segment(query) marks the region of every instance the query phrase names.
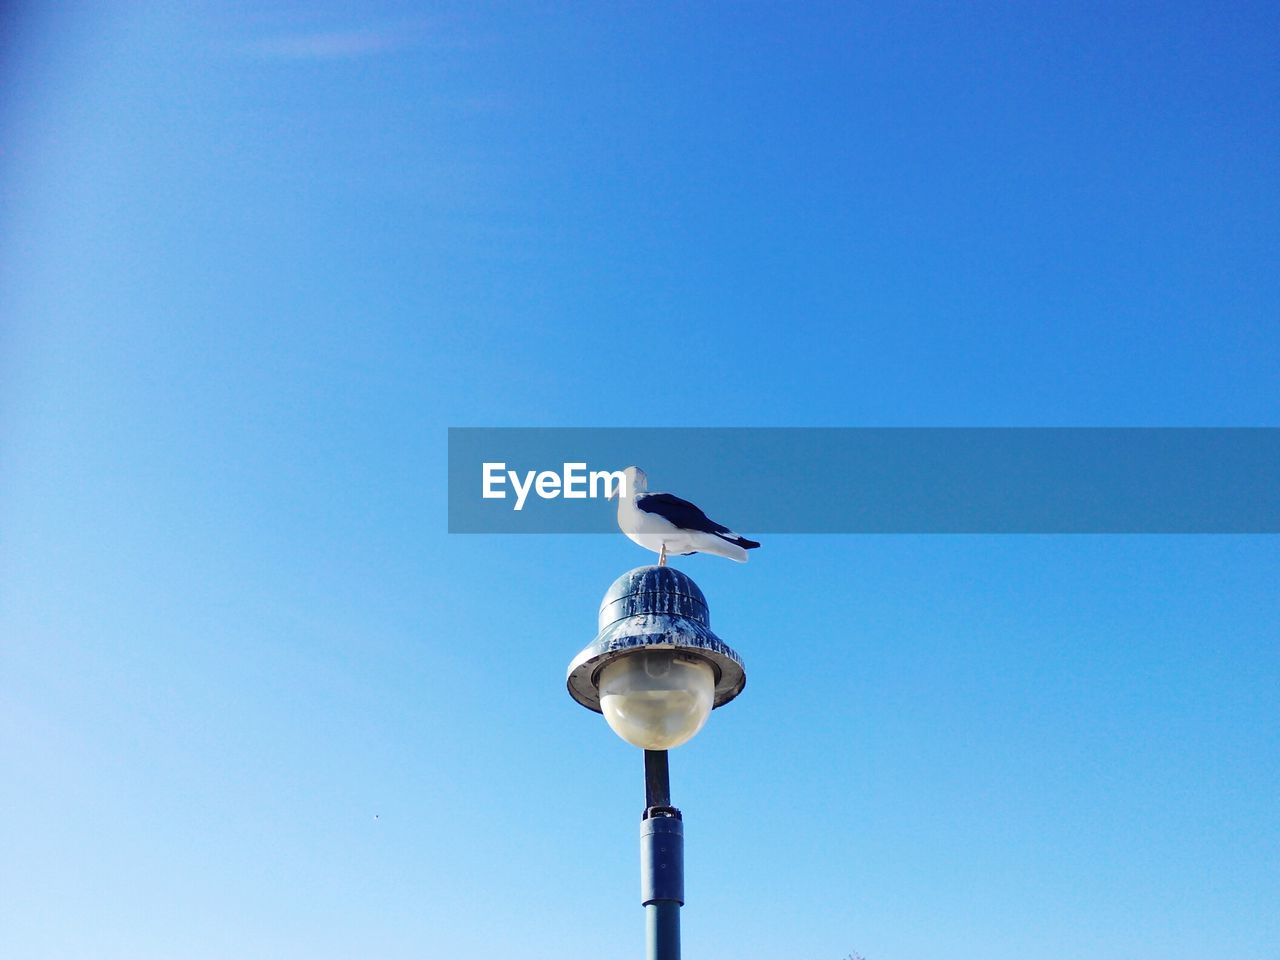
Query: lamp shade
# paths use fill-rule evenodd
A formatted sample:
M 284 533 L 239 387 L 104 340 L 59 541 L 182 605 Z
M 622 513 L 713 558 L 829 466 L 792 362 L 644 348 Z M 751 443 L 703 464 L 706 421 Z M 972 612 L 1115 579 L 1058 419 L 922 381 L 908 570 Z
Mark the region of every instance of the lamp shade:
M 598 636 L 571 661 L 566 679 L 569 693 L 584 707 L 604 714 L 612 729 L 628 742 L 645 749 L 662 750 L 684 743 L 701 729 L 711 710 L 735 698 L 745 686 L 745 673 L 740 656 L 710 630 L 708 606 L 700 588 L 686 575 L 670 566 L 646 566 L 627 572 L 613 583 L 600 605 Z

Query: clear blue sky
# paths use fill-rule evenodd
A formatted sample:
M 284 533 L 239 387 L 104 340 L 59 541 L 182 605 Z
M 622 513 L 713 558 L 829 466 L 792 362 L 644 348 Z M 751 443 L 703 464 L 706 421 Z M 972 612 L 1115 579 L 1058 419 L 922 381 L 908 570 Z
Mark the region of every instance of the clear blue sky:
M 1280 13 L 1274 4 L 443 5 L 193 3 L 8 6 L 0 106 L 0 521 L 0 953 L 15 960 L 320 960 L 442 957 L 631 958 L 640 953 L 636 824 L 642 800 L 640 756 L 564 693 L 563 668 L 594 632 L 595 604 L 615 575 L 652 558 L 621 537 L 449 537 L 444 531 L 445 429 L 451 425 L 1280 425 Z M 680 563 L 707 591 L 716 629 L 747 658 L 748 689 L 672 760 L 689 839 L 685 951 L 690 960 L 838 960 L 855 948 L 874 960 L 1274 960 L 1280 947 L 1279 543 L 1271 537 L 777 537 L 742 567 L 699 556 Z

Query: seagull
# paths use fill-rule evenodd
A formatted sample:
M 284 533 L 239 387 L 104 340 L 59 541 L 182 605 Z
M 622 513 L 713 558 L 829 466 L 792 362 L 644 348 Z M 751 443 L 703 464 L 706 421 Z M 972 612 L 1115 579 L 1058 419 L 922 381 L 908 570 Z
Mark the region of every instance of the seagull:
M 618 498 L 618 524 L 623 533 L 636 544 L 659 553 L 659 566 L 665 566 L 668 552 L 680 555 L 690 555 L 698 552 L 711 553 L 740 562 L 747 562 L 747 550 L 759 547 L 759 543 L 742 537 L 710 519 L 695 505 L 668 493 L 650 493 L 647 489 L 647 476 L 639 467 L 629 466 L 623 472 L 627 481 L 622 491 L 609 498 Z

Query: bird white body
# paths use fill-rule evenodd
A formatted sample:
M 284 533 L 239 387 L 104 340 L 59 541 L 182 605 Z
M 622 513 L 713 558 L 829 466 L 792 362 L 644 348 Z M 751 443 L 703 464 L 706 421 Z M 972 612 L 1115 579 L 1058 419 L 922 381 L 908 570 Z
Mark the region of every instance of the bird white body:
M 625 472 L 627 479 L 626 494 L 619 497 L 617 518 L 619 527 L 626 536 L 638 545 L 661 555 L 665 553 L 678 555 L 699 552 L 715 554 L 739 562 L 746 562 L 748 558 L 747 550 L 725 538 L 739 536 L 726 529 L 723 535 L 699 530 L 682 528 L 665 517 L 638 507 L 636 501 L 647 494 L 647 477 L 638 468 L 630 467 Z

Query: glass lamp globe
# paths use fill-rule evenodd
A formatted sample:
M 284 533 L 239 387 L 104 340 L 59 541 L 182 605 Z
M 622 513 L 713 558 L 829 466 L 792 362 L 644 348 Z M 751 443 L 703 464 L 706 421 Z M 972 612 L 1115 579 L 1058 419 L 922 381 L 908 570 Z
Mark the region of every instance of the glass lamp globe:
M 668 649 L 648 649 L 629 653 L 605 665 L 599 676 L 600 707 L 610 727 L 623 739 L 635 746 L 649 750 L 666 750 L 681 745 L 693 737 L 704 725 L 713 707 L 715 687 L 715 675 L 711 665 L 704 660 Z

